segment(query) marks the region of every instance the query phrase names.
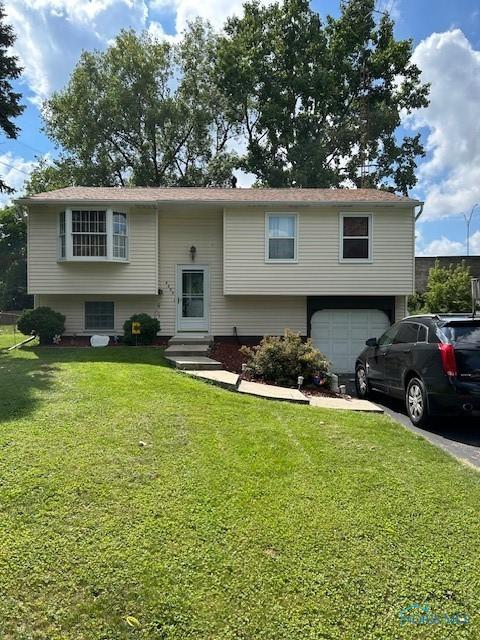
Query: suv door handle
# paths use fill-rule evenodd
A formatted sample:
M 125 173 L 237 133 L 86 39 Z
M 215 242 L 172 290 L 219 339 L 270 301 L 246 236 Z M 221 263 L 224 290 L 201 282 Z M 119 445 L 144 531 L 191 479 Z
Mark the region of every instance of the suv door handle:
M 408 349 L 404 349 L 403 352 L 404 353 L 410 353 L 412 349 L 410 348 L 406 348 Z

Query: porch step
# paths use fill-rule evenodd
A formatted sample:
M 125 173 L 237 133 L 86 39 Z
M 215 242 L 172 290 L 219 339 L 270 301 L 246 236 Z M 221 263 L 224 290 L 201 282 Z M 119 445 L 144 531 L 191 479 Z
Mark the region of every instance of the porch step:
M 218 370 L 223 369 L 223 365 L 219 362 L 210 358 L 201 356 L 184 356 L 181 355 L 177 356 L 170 356 L 165 359 L 178 369 L 185 370 Z
M 178 334 L 171 337 L 168 342 L 169 346 L 172 345 L 210 345 L 213 340 L 213 336 L 206 334 L 202 334 L 192 333 L 190 334 L 186 333 L 184 334 Z
M 188 344 L 183 343 L 179 344 L 171 344 L 166 348 L 165 353 L 166 357 L 175 356 L 208 356 L 210 345 L 208 344 Z

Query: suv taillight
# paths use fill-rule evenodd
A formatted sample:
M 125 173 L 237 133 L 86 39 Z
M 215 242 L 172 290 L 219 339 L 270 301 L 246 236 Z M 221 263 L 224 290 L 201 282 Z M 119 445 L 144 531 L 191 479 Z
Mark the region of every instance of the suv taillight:
M 445 343 L 439 343 L 438 347 L 440 351 L 443 369 L 445 374 L 452 377 L 457 375 L 457 367 L 456 362 L 455 351 L 453 345 Z

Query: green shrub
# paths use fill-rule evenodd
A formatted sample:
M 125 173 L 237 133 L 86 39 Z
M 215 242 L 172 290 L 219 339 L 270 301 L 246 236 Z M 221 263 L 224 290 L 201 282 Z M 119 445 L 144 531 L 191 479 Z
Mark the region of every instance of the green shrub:
M 158 320 L 145 313 L 141 313 L 139 314 L 135 314 L 128 319 L 123 325 L 124 335 L 124 343 L 131 345 L 139 344 L 144 345 L 148 345 L 153 343 L 160 328 L 160 324 Z M 140 329 L 141 333 L 138 335 L 132 335 L 132 322 L 136 322 L 140 323 Z
M 272 336 L 264 337 L 259 345 L 252 348 L 244 346 L 239 350 L 247 357 L 247 367 L 254 377 L 281 385 L 296 386 L 298 376 L 303 376 L 306 384 L 316 375 L 324 375 L 328 372 L 329 364 L 325 356 L 315 348 L 311 340 L 303 341 L 299 334 L 287 330 L 284 337 Z
M 18 329 L 23 333 L 27 335 L 34 334 L 39 337 L 40 344 L 48 344 L 52 343 L 54 336 L 63 334 L 65 330 L 65 316 L 60 313 L 55 311 L 49 307 L 37 307 L 37 308 L 24 311 L 18 322 Z

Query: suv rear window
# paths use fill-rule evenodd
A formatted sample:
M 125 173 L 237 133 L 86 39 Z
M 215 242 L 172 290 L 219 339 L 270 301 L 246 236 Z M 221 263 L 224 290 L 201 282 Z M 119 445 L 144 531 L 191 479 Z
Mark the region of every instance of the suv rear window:
M 470 323 L 464 323 L 466 322 L 456 324 L 452 323 L 443 327 L 442 330 L 445 335 L 450 341 L 455 342 L 471 343 L 480 344 L 480 322 L 473 321 Z

